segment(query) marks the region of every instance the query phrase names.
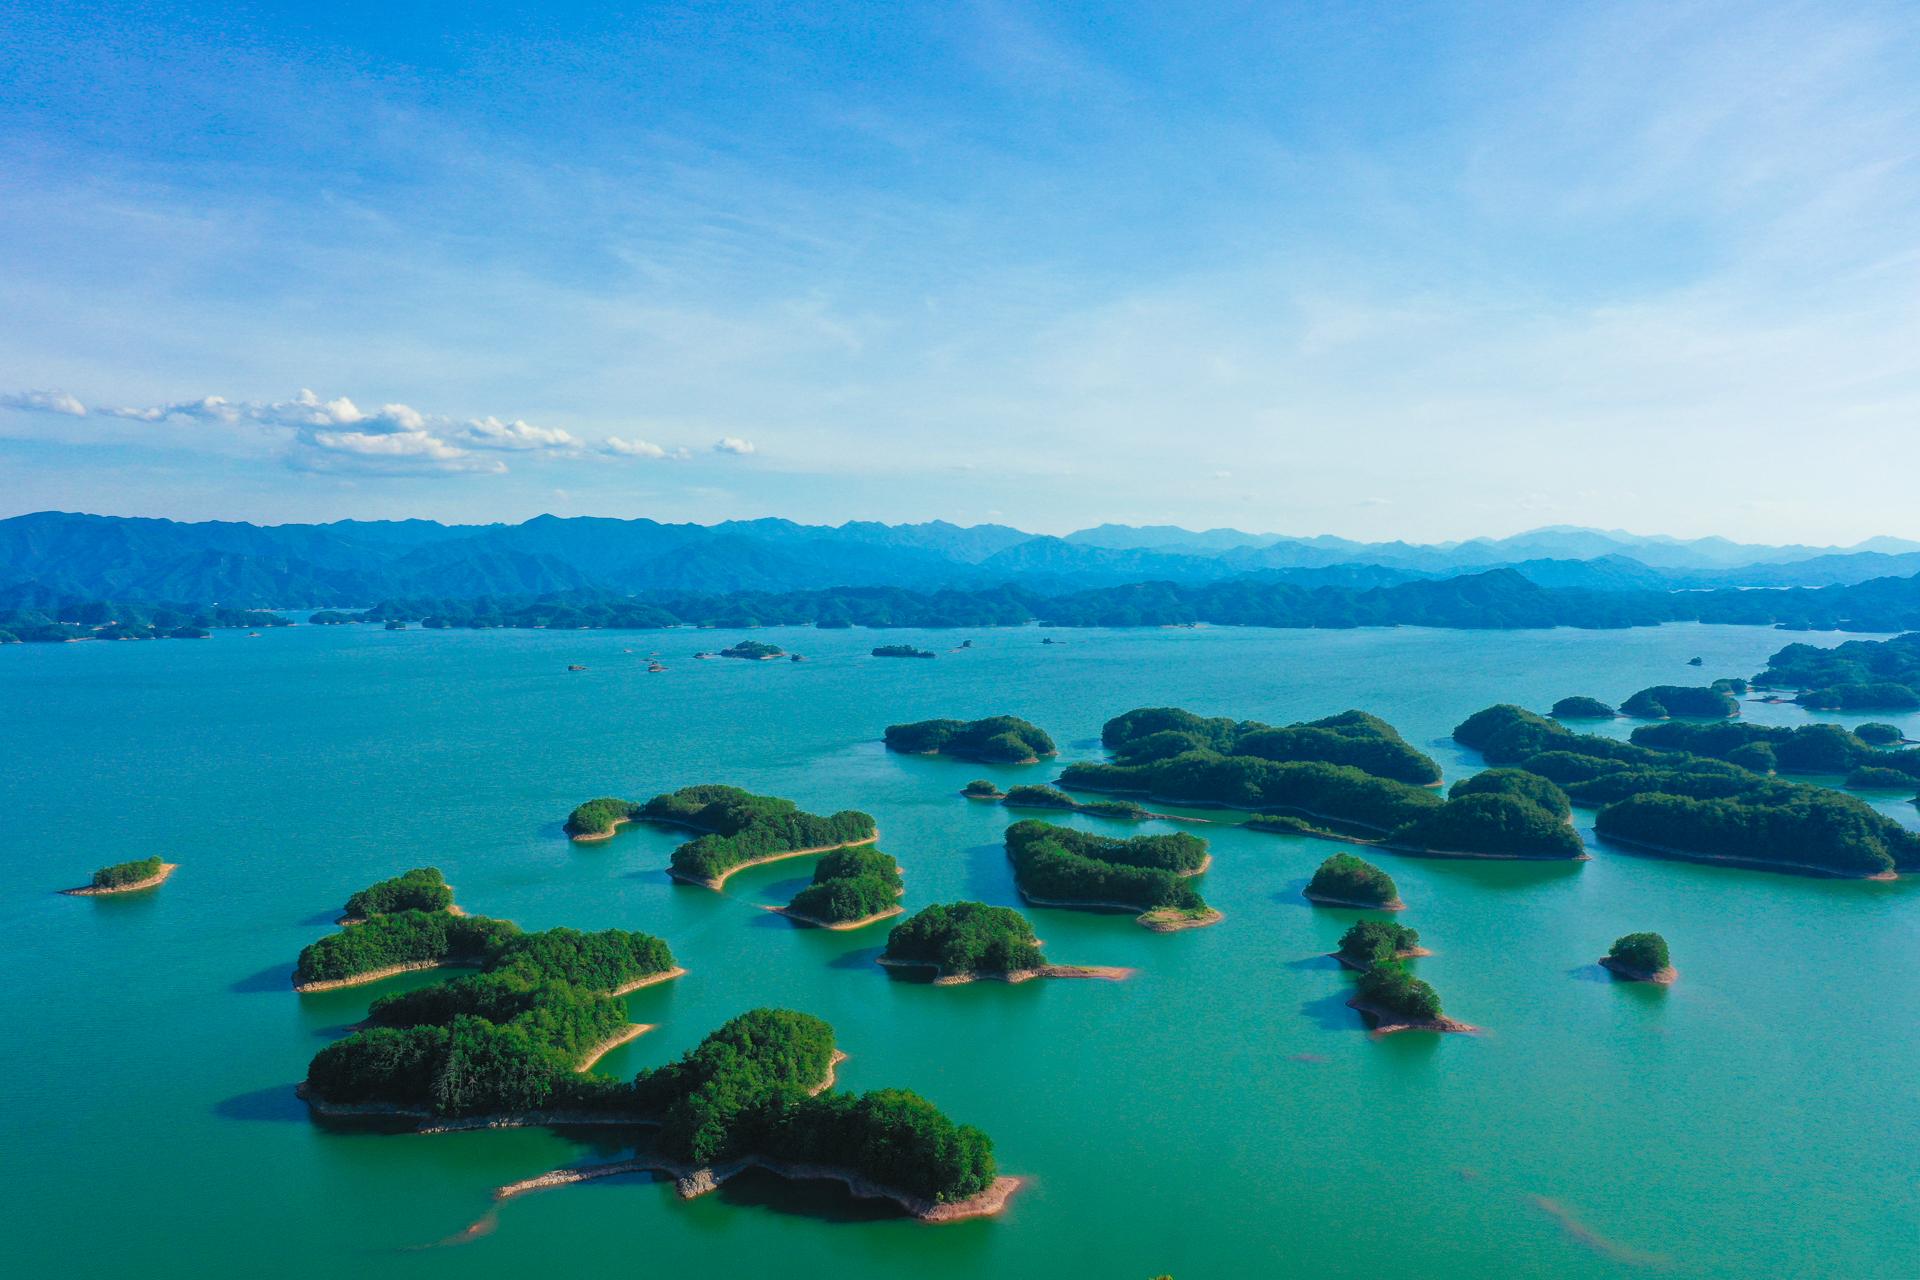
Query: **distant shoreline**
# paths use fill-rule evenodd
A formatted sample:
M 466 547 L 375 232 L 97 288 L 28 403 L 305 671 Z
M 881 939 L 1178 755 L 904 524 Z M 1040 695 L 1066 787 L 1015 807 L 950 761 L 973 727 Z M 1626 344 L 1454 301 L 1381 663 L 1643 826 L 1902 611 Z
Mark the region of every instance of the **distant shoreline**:
M 977 981 L 998 981 L 1013 985 L 1037 979 L 1089 979 L 1109 981 L 1122 981 L 1134 976 L 1136 970 L 1124 967 L 1049 964 L 1021 970 L 1005 971 L 975 970 L 949 974 L 942 973 L 938 963 L 890 959 L 883 956 L 876 958 L 876 964 L 889 969 L 912 970 L 932 970 L 935 975 L 930 985 L 943 986 L 965 985 Z
M 1745 868 L 1836 879 L 1885 882 L 1899 880 L 1898 872 L 1892 869 L 1870 874 L 1864 874 L 1810 864 L 1765 860 L 1687 851 L 1653 843 L 1598 832 L 1600 839 L 1630 849 L 1678 860 L 1706 864 L 1730 865 Z

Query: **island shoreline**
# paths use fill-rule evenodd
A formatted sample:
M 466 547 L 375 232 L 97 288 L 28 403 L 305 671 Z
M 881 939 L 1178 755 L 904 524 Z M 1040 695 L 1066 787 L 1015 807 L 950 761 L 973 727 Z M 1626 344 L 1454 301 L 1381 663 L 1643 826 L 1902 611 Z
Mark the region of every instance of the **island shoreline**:
M 89 885 L 60 890 L 59 893 L 65 896 L 100 897 L 142 891 L 157 887 L 165 882 L 178 867 L 176 863 L 162 863 L 160 871 L 155 875 L 139 881 L 117 886 L 96 886 Z

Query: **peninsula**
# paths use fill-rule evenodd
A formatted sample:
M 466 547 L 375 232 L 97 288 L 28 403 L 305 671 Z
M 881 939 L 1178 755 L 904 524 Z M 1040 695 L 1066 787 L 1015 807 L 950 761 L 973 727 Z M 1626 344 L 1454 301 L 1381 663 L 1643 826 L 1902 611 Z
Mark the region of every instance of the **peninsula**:
M 1008 828 L 1004 841 L 1021 896 L 1034 905 L 1132 911 L 1143 926 L 1161 932 L 1211 925 L 1224 917 L 1206 904 L 1188 880 L 1204 871 L 1210 861 L 1205 841 L 1186 833 L 1117 839 L 1026 819 Z
M 829 853 L 816 865 L 812 883 L 798 892 L 787 906 L 773 909 L 798 922 L 834 930 L 853 930 L 902 913 L 898 900 L 905 892 L 899 865 L 892 857 L 870 846 L 848 846 Z
M 1057 753 L 1055 743 L 1045 731 L 1023 719 L 1003 715 L 970 721 L 939 719 L 892 725 L 884 731 L 884 743 L 890 751 L 912 754 L 937 754 L 989 764 L 1034 764 Z
M 1090 978 L 1121 981 L 1133 973 L 1127 968 L 1061 965 L 1048 962 L 1028 920 L 1015 910 L 969 901 L 928 906 L 891 931 L 879 964 L 894 969 L 931 971 L 935 985 L 960 985 L 981 979 L 1017 983 L 1039 978 Z
M 1608 954 L 1598 962 L 1618 976 L 1627 980 L 1665 985 L 1673 983 L 1679 975 L 1672 965 L 1667 941 L 1659 933 L 1639 932 L 1622 936 L 1613 943 Z
M 166 881 L 177 868 L 178 864 L 164 862 L 159 856 L 109 865 L 95 870 L 88 885 L 59 891 L 67 896 L 106 896 L 140 891 L 156 887 Z

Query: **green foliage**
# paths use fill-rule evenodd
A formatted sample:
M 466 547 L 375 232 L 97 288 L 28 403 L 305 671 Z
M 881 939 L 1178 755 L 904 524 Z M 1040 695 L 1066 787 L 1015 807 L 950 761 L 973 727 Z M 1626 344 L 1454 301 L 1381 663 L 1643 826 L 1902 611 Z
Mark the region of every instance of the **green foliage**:
M 1817 868 L 1844 875 L 1870 875 L 1920 864 L 1920 836 L 1899 826 L 1855 798 L 1820 787 L 1756 780 L 1757 784 L 1729 797 L 1700 798 L 1657 791 L 1638 792 L 1600 809 L 1595 828 L 1603 836 L 1695 856 L 1722 857 L 1763 865 L 1774 863 Z
M 1863 766 L 1850 772 L 1845 779 L 1845 784 L 1849 789 L 1870 790 L 1912 790 L 1915 785 L 1915 779 L 1907 773 L 1890 768 L 1875 766 Z
M 1574 736 L 1563 725 L 1513 704 L 1499 704 L 1475 713 L 1453 729 L 1452 737 L 1461 744 L 1478 751 L 1492 764 L 1513 764 L 1533 755 L 1557 749 Z
M 1012 825 L 1006 833 L 1006 846 L 1020 890 L 1029 897 L 1045 901 L 1128 905 L 1144 911 L 1163 907 L 1191 911 L 1205 910 L 1205 902 L 1180 872 L 1193 872 L 1205 863 L 1206 842 L 1186 833 L 1114 839 L 1029 819 Z
M 785 651 L 778 646 L 748 639 L 741 641 L 719 652 L 722 657 L 752 660 L 767 660 L 785 656 Z
M 1668 944 L 1660 934 L 1651 932 L 1638 932 L 1622 936 L 1613 943 L 1609 952 L 1610 958 L 1631 969 L 1651 974 L 1671 966 Z
M 1571 805 L 1566 792 L 1548 778 L 1525 769 L 1497 767 L 1486 770 L 1455 783 L 1449 792 L 1450 798 L 1456 799 L 1475 794 L 1498 794 L 1511 795 L 1531 802 L 1563 821 L 1571 817 Z
M 1779 758 L 1771 743 L 1755 741 L 1743 744 L 1728 751 L 1724 757 L 1727 762 L 1759 774 L 1772 774 L 1779 769 Z
M 1149 811 L 1143 806 L 1130 800 L 1109 799 L 1075 803 L 1075 810 L 1084 814 L 1122 820 L 1142 820 L 1149 816 Z
M 570 835 L 604 835 L 612 833 L 620 822 L 630 821 L 640 816 L 641 807 L 629 801 L 613 797 L 603 797 L 582 803 L 571 812 L 565 823 L 565 830 Z
M 1477 792 L 1449 799 L 1446 803 L 1396 829 L 1389 838 L 1390 845 L 1418 851 L 1523 857 L 1576 859 L 1585 856 L 1584 842 L 1563 818 L 1512 792 Z
M 827 855 L 816 865 L 812 883 L 800 891 L 789 904 L 789 910 L 809 918 L 830 923 L 841 923 L 864 919 L 892 909 L 904 885 L 895 859 L 867 845 L 837 850 Z
M 1341 852 L 1328 857 L 1315 872 L 1308 885 L 1308 893 L 1350 901 L 1384 904 L 1398 899 L 1397 889 L 1391 877 L 1379 868 L 1352 854 Z
M 345 905 L 345 915 L 350 918 L 366 918 L 405 910 L 442 911 L 452 905 L 452 893 L 438 868 L 413 868 L 400 876 L 374 884 L 352 895 Z
M 758 795 L 724 785 L 701 785 L 654 797 L 639 809 L 638 817 L 695 828 L 706 833 L 677 847 L 670 861 L 674 872 L 694 878 L 713 879 L 736 866 L 760 858 L 801 849 L 840 845 L 873 838 L 876 828 L 872 816 L 856 811 L 843 811 L 824 817 L 802 812 L 789 800 Z
M 936 753 L 988 763 L 1014 764 L 1027 763 L 1056 754 L 1056 745 L 1047 733 L 1028 721 L 1010 716 L 995 716 L 969 722 L 941 719 L 888 726 L 883 737 L 889 749 L 919 754 Z
M 1725 718 L 1738 715 L 1738 703 L 1728 692 L 1714 688 L 1661 685 L 1645 688 L 1632 695 L 1620 706 L 1623 714 L 1639 718 L 1658 719 L 1677 717 Z
M 1364 920 L 1351 925 L 1341 937 L 1338 949 L 1340 955 L 1364 969 L 1396 961 L 1402 952 L 1409 952 L 1419 947 L 1419 935 L 1416 930 L 1386 921 Z
M 1911 709 L 1920 703 L 1920 633 L 1908 633 L 1886 641 L 1853 640 L 1825 649 L 1805 644 L 1789 644 L 1770 657 L 1767 669 L 1754 678 L 1754 685 L 1764 688 L 1804 690 L 1798 701 L 1817 707 L 1872 709 Z
M 398 965 L 429 963 L 487 963 L 521 933 L 511 922 L 475 916 L 463 917 L 441 911 L 429 912 L 409 910 L 369 918 L 365 923 L 340 930 L 307 946 L 300 954 L 294 976 L 298 983 L 339 980 Z
M 1875 747 L 1885 748 L 1898 746 L 1906 740 L 1902 730 L 1893 724 L 1878 722 L 1868 722 L 1857 726 L 1853 731 L 1855 737 Z
M 977 779 L 967 783 L 963 789 L 963 794 L 969 797 L 987 799 L 998 798 L 1002 795 L 994 782 L 983 779 Z
M 966 1199 L 989 1188 L 998 1172 L 990 1140 L 980 1129 L 955 1123 L 922 1097 L 909 1091 L 890 1089 L 855 1095 L 830 1094 L 815 1098 L 777 1097 L 755 1121 L 757 1151 L 770 1157 L 847 1168 L 876 1183 L 937 1202 Z
M 1413 1021 L 1431 1021 L 1441 1018 L 1443 1011 L 1439 997 L 1432 986 L 1411 974 L 1403 964 L 1395 960 L 1389 959 L 1374 964 L 1361 973 L 1357 986 L 1357 996 L 1364 1003 Z
M 820 1019 L 792 1011 L 761 1008 L 729 1020 L 676 1062 L 639 1074 L 633 1082 L 633 1098 L 640 1111 L 661 1116 L 659 1148 L 677 1159 L 703 1164 L 751 1152 L 753 1114 L 783 1098 L 798 1100 L 825 1081 L 832 1062 L 834 1039 L 831 1027 Z
M 1311 762 L 1275 763 L 1254 757 L 1218 755 L 1198 750 L 1142 766 L 1075 764 L 1063 771 L 1060 784 L 1068 788 L 1139 793 L 1172 803 L 1290 812 L 1381 833 L 1400 825 L 1441 800 L 1428 789 L 1376 776 L 1353 767 Z
M 148 858 L 105 866 L 94 871 L 90 883 L 91 888 L 116 888 L 150 879 L 159 875 L 164 864 L 159 855 Z
M 1028 784 L 1011 787 L 1001 801 L 1007 807 L 1016 807 L 1071 810 L 1079 807 L 1072 797 L 1053 787 L 1045 785 Z
M 1851 711 L 1874 710 L 1904 711 L 1920 708 L 1920 692 L 1910 685 L 1891 682 L 1876 682 L 1868 684 L 1840 685 L 1805 691 L 1796 696 L 1795 701 L 1811 709 Z
M 974 902 L 928 905 L 891 931 L 882 958 L 906 963 L 931 966 L 943 975 L 970 973 L 1008 973 L 1038 967 L 1046 963 L 1029 922 L 1016 910 Z
M 1615 709 L 1604 702 L 1587 696 L 1571 696 L 1557 700 L 1548 714 L 1555 719 L 1609 719 L 1615 716 Z
M 1438 782 L 1441 775 L 1435 762 L 1409 745 L 1393 727 L 1377 717 L 1355 710 L 1309 722 L 1277 727 L 1254 721 L 1236 722 L 1222 718 L 1204 718 L 1177 708 L 1140 708 L 1111 719 L 1103 728 L 1102 739 L 1120 765 L 1141 766 L 1193 754 L 1251 757 L 1276 763 L 1308 762 L 1349 766 L 1377 776 L 1420 786 Z
M 914 658 L 931 659 L 938 656 L 933 652 L 904 644 L 881 645 L 870 650 L 870 656 L 884 658 Z

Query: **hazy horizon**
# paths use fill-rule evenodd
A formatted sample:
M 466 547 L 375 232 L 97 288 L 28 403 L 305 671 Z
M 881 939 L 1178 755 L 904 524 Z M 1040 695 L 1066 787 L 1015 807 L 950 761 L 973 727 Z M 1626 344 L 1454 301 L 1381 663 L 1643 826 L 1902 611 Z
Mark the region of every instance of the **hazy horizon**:
M 1056 534 L 1106 521 L 1439 543 L 1557 523 L 1823 546 L 1920 533 L 1907 511 L 1920 399 L 1920 11 L 1893 3 L 1510 5 L 1191 7 L 1159 14 L 987 0 L 937 9 L 651 4 L 626 12 L 462 10 L 457 21 L 355 2 L 301 11 L 168 1 L 146 6 L 4 4 L 0 91 L 0 507 L 283 522 L 416 516 L 465 523 L 562 516 L 989 522 Z

